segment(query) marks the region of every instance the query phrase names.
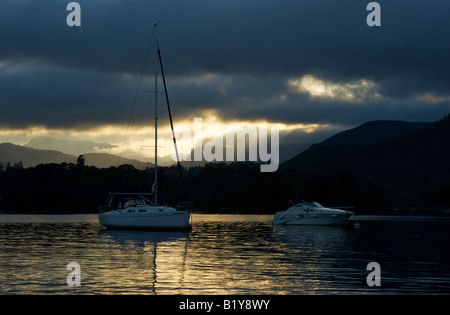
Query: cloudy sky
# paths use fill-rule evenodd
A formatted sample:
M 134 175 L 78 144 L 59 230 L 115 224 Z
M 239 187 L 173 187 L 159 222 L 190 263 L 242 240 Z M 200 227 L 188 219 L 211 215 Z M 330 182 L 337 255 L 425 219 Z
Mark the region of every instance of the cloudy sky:
M 338 131 L 350 128 L 371 120 L 435 121 L 450 111 L 450 2 L 446 0 L 400 0 L 378 1 L 381 8 L 381 26 L 369 27 L 366 22 L 368 1 L 339 0 L 81 0 L 81 27 L 69 27 L 66 22 L 68 0 L 1 0 L 0 6 L 0 142 L 25 144 L 35 136 L 51 136 L 61 139 L 86 140 L 114 144 L 117 151 L 126 134 L 133 134 L 135 129 L 129 127 L 130 115 L 154 22 L 160 20 L 159 37 L 175 124 L 192 127 L 194 117 L 202 117 L 204 125 L 215 125 L 218 129 L 238 125 L 264 124 L 280 126 L 280 147 L 282 160 L 299 153 L 306 145 L 320 141 Z

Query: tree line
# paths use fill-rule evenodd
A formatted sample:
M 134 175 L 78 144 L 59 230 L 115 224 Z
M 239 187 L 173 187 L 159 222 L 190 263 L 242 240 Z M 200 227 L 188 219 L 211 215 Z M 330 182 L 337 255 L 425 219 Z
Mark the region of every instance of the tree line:
M 189 200 L 194 202 L 195 210 L 208 213 L 247 213 L 270 214 L 287 209 L 290 200 L 294 202 L 303 200 L 320 202 L 326 206 L 354 206 L 362 213 L 388 210 L 392 201 L 387 190 L 371 180 L 343 170 L 336 170 L 323 172 L 291 169 L 282 167 L 275 173 L 262 173 L 257 163 L 242 162 L 229 164 L 215 163 L 199 167 L 194 167 L 184 170 L 183 174 Z M 99 207 L 105 202 L 109 192 L 151 192 L 154 175 L 154 169 L 139 170 L 130 165 L 105 168 L 85 165 L 83 156 L 80 156 L 76 163 L 46 164 L 25 168 L 18 163 L 0 169 L 0 211 L 4 213 L 96 213 Z M 177 168 L 173 167 L 158 167 L 158 202 L 172 205 L 184 199 L 181 183 Z

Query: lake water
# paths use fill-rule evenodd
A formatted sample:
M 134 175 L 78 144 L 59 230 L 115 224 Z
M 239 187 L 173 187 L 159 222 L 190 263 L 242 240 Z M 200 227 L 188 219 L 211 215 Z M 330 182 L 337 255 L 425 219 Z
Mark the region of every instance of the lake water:
M 98 223 L 96 215 L 0 215 L 0 294 L 90 294 L 225 295 L 346 294 L 450 294 L 450 218 L 417 217 L 358 216 L 360 228 L 297 226 L 272 226 L 272 216 L 258 215 L 209 215 L 193 214 L 193 231 L 188 232 L 114 231 L 105 229 Z M 368 286 L 366 278 L 373 270 L 365 270 L 370 262 L 377 262 L 380 267 L 380 286 Z M 80 286 L 68 286 L 67 277 L 73 270 L 66 267 L 71 261 L 80 264 Z

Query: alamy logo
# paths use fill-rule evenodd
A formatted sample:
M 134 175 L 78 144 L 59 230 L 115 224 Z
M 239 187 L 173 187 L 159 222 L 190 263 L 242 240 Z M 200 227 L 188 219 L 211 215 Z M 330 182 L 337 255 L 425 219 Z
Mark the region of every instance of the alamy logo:
M 67 4 L 66 9 L 67 11 L 71 11 L 68 15 L 66 19 L 66 21 L 67 25 L 71 27 L 76 26 L 81 26 L 81 8 L 79 3 L 77 2 L 71 2 Z
M 75 262 L 71 262 L 66 266 L 66 270 L 71 271 L 67 277 L 66 278 L 66 282 L 68 286 L 80 286 L 81 284 L 81 268 L 79 264 Z
M 372 287 L 373 286 L 381 286 L 381 268 L 379 263 L 375 262 L 371 262 L 367 265 L 366 270 L 372 270 L 367 277 L 366 280 L 367 285 Z
M 181 139 L 188 148 L 184 147 L 181 151 L 190 153 L 179 154 L 180 161 L 204 161 L 211 162 L 215 161 L 220 162 L 224 161 L 228 162 L 239 161 L 259 161 L 265 163 L 260 165 L 260 172 L 273 172 L 277 170 L 279 165 L 279 130 L 278 126 L 259 126 L 258 128 L 252 125 L 237 128 L 224 134 L 218 131 L 216 126 L 209 126 L 203 130 L 202 122 L 202 118 L 194 118 L 193 140 L 191 130 L 188 126 L 175 128 L 173 135 L 177 140 Z M 173 152 L 172 157 L 175 162 L 177 159 L 177 152 Z M 204 139 L 209 140 L 203 144 Z M 214 134 L 220 134 L 220 136 L 214 136 Z M 246 153 L 248 153 L 248 159 L 246 159 Z M 192 149 L 192 144 L 196 144 Z

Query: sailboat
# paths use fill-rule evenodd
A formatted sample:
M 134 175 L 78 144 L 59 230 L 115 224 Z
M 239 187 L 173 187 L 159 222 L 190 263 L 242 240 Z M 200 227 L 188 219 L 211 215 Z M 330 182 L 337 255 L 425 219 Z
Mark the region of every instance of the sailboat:
M 157 34 L 157 29 L 159 25 L 159 21 L 154 23 L 155 47 L 157 51 L 155 71 L 155 173 L 154 182 L 151 193 L 127 192 L 114 192 L 110 193 L 105 205 L 101 207 L 98 217 L 100 224 L 111 229 L 139 229 L 162 230 L 187 230 L 191 229 L 191 211 L 187 202 L 181 205 L 177 208 L 158 204 L 157 151 L 157 127 L 158 116 L 157 112 L 158 92 L 157 88 L 158 70 L 158 62 L 161 70 L 161 75 L 164 85 L 164 90 L 170 121 L 180 177 L 185 197 L 186 199 L 186 191 L 183 180 L 182 173 L 182 169 L 179 161 L 177 148 L 167 90 L 163 67 Z M 153 45 L 149 44 L 149 49 Z

